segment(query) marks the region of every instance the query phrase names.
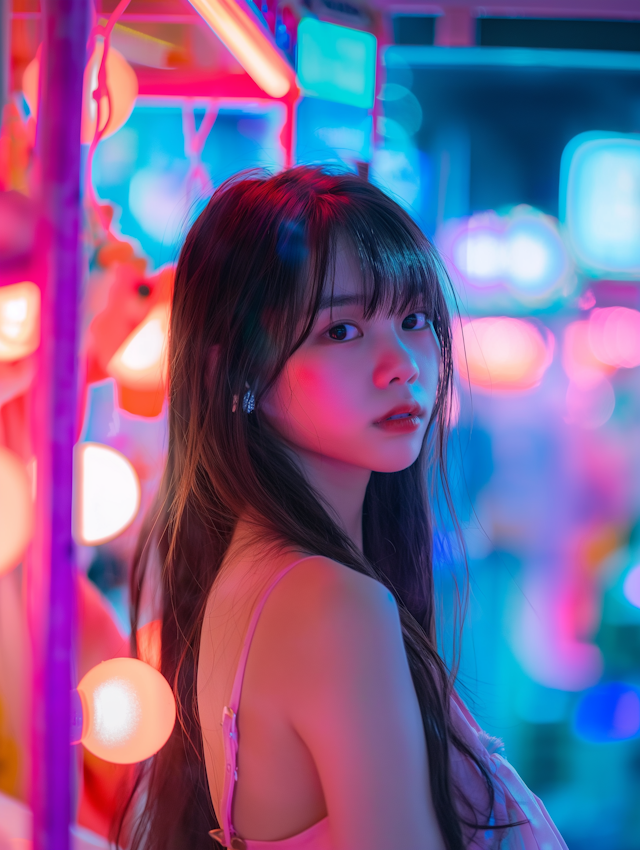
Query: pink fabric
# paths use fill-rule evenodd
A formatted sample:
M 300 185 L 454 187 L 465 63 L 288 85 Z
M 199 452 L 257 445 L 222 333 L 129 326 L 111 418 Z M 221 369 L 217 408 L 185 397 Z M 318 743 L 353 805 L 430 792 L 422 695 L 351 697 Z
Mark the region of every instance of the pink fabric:
M 567 850 L 567 846 L 551 820 L 542 802 L 528 789 L 512 766 L 496 751 L 502 747 L 501 742 L 487 735 L 474 720 L 458 695 L 454 694 L 451 703 L 453 722 L 460 736 L 480 759 L 492 778 L 495 789 L 495 801 L 489 822 L 498 824 L 526 820 L 525 824 L 505 830 L 495 829 L 474 831 L 464 826 L 468 850 Z M 210 832 L 211 836 L 226 847 L 241 850 L 334 850 L 328 816 L 302 832 L 285 839 L 270 841 L 243 839 L 238 836 L 232 824 L 233 796 L 237 779 L 238 730 L 237 714 L 249 650 L 260 615 L 271 592 L 281 579 L 307 556 L 288 565 L 278 573 L 266 589 L 253 612 L 245 638 L 228 706 L 224 707 L 222 720 L 226 768 L 222 799 L 222 829 Z M 451 770 L 454 786 L 463 789 L 465 796 L 478 812 L 486 812 L 488 807 L 487 789 L 480 772 L 468 757 L 451 747 Z M 459 795 L 458 804 L 460 814 L 468 820 L 474 820 L 473 814 L 466 810 Z

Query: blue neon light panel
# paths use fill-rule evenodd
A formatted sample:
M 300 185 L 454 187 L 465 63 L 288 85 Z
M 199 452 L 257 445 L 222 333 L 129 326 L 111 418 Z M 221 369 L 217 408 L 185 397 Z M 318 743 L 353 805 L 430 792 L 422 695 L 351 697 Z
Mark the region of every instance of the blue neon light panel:
M 372 34 L 354 29 L 323 22 L 312 18 L 304 18 L 298 26 L 297 67 L 298 79 L 304 94 L 367 109 L 372 107 L 374 102 L 377 40 Z
M 560 196 L 560 215 L 566 226 L 570 242 L 577 260 L 584 270 L 593 274 L 623 279 L 634 278 L 640 274 L 640 136 L 595 132 L 588 132 L 575 137 L 566 147 L 562 157 Z

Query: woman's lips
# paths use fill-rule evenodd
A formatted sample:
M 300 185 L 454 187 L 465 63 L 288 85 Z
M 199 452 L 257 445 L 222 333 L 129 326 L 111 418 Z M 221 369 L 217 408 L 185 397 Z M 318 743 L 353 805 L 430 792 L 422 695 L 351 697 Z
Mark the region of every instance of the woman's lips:
M 415 415 L 405 415 L 397 418 L 385 419 L 374 423 L 376 427 L 391 433 L 412 433 L 419 429 L 421 424 L 421 420 L 419 416 Z
M 405 406 L 399 406 L 389 411 L 385 417 L 375 422 L 376 426 L 388 432 L 397 433 L 410 433 L 415 431 L 420 427 L 423 410 L 417 405 Z

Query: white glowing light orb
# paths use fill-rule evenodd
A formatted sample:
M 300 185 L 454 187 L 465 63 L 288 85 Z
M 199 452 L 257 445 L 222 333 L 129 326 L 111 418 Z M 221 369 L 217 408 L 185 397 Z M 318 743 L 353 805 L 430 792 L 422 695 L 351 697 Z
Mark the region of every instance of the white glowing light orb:
M 507 241 L 508 265 L 511 278 L 521 286 L 534 285 L 539 281 L 545 279 L 550 261 L 549 252 L 543 241 L 530 234 L 520 232 L 512 235 Z
M 624 581 L 623 588 L 623 592 L 628 601 L 637 608 L 640 608 L 640 564 L 638 564 L 629 571 Z
M 166 383 L 167 363 L 167 340 L 169 324 L 169 307 L 165 304 L 154 307 L 142 323 L 127 338 L 113 356 L 107 366 L 108 373 L 122 385 L 140 390 L 158 390 Z
M 488 231 L 475 232 L 471 230 L 460 239 L 455 248 L 455 261 L 458 268 L 470 278 L 489 281 L 501 275 L 504 267 L 504 252 L 500 238 L 495 234 Z
M 98 757 L 114 763 L 129 764 L 145 760 L 157 752 L 167 741 L 174 727 L 176 714 L 175 700 L 168 682 L 157 670 L 140 660 L 131 658 L 116 658 L 98 664 L 85 675 L 78 686 L 82 710 L 82 743 L 91 752 Z
M 575 277 L 572 266 L 559 233 L 556 221 L 528 206 L 521 205 L 502 215 L 489 211 L 475 214 L 468 218 L 445 223 L 435 238 L 445 257 L 451 258 L 454 272 L 458 273 L 473 287 L 484 290 L 491 288 L 509 290 L 525 301 L 548 301 L 572 285 Z
M 135 470 L 127 458 L 117 451 L 105 445 L 94 443 L 83 443 L 76 447 L 75 460 L 76 503 L 74 515 L 74 536 L 77 542 L 86 545 L 97 545 L 114 538 L 127 528 L 136 516 L 140 505 L 140 483 Z
M 41 298 L 39 289 L 33 282 L 22 282 L 0 288 L 0 361 L 14 361 L 25 357 L 32 353 L 38 348 L 40 340 L 40 314 Z
M 134 734 L 141 720 L 140 702 L 130 683 L 123 679 L 115 678 L 106 681 L 95 689 L 93 696 L 93 707 L 94 733 L 97 739 L 107 746 L 114 746 L 124 743 Z

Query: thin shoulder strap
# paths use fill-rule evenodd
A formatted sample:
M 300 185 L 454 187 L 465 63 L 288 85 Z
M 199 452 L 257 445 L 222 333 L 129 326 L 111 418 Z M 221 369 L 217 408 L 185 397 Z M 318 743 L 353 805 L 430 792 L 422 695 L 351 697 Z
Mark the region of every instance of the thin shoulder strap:
M 284 576 L 293 568 L 303 561 L 315 556 L 307 556 L 287 565 L 274 577 L 263 593 L 254 610 L 244 639 L 244 643 L 232 689 L 228 707 L 237 714 L 249 651 L 259 618 L 268 598 L 275 587 Z
M 237 778 L 238 733 L 236 720 L 249 651 L 258 621 L 267 599 L 280 580 L 292 569 L 303 561 L 316 556 L 306 556 L 287 565 L 274 577 L 263 592 L 252 614 L 246 634 L 229 701 L 223 711 L 222 723 L 226 766 L 221 804 L 221 813 L 222 829 L 209 834 L 227 847 L 231 847 L 235 836 L 235 831 L 232 824 L 232 811 L 233 795 Z

